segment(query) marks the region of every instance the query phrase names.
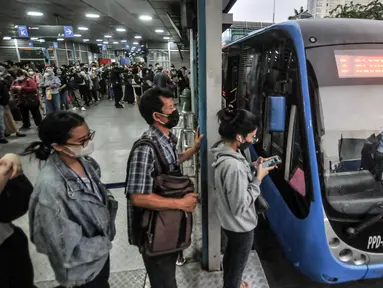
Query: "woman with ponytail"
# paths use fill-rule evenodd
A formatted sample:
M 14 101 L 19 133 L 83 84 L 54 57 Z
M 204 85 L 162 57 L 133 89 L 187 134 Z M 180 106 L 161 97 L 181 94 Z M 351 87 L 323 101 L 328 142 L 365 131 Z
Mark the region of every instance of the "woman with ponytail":
M 252 168 L 241 152 L 257 141 L 256 135 L 258 124 L 257 117 L 253 114 L 246 110 L 241 109 L 235 110 L 230 106 L 218 112 L 219 126 L 219 133 L 222 139 L 211 148 L 214 158 L 213 166 L 214 172 L 214 181 L 217 193 L 217 199 L 218 207 L 217 212 L 223 229 L 228 239 L 227 247 L 223 259 L 224 283 L 224 288 L 246 288 L 250 285 L 246 282 L 242 281 L 242 275 L 248 259 L 254 240 L 254 230 L 257 225 L 257 220 L 256 201 L 260 194 L 260 185 L 263 179 L 274 167 L 267 168 L 261 167 L 264 160 L 260 157 Z M 257 170 L 255 175 L 254 170 Z
M 31 240 L 36 245 L 37 251 L 48 256 L 51 265 L 55 273 L 57 282 L 63 287 L 94 287 L 107 288 L 109 275 L 109 252 L 112 247 L 111 243 L 115 235 L 115 228 L 114 221 L 117 209 L 117 203 L 100 181 L 100 173 L 98 164 L 89 156 L 93 151 L 93 140 L 95 132 L 90 130 L 83 117 L 74 113 L 61 111 L 49 114 L 41 123 L 38 128 L 39 141 L 34 142 L 27 148 L 23 154 L 33 156 L 41 161 L 45 161 L 34 188 L 30 203 L 29 214 Z

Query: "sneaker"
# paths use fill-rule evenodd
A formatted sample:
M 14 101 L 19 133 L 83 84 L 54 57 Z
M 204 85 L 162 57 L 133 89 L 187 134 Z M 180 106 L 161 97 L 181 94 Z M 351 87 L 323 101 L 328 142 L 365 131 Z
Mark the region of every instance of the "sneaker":
M 81 107 L 81 111 L 86 111 L 86 108 L 85 107 Z
M 4 139 L 0 139 L 0 144 L 6 144 L 10 142 L 6 139 L 4 138 L 3 138 Z
M 26 137 L 26 134 L 20 133 L 21 132 L 17 132 L 16 135 L 16 137 Z
M 80 108 L 77 107 L 74 107 L 73 106 L 72 111 L 76 111 Z
M 115 108 L 124 108 L 124 106 L 120 104 L 116 105 L 115 104 Z

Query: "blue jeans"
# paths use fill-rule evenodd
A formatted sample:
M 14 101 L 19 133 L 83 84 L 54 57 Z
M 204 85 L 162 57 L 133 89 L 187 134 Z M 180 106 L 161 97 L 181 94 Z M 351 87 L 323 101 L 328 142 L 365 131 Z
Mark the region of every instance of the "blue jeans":
M 61 103 L 60 98 L 60 94 L 59 93 L 55 94 L 52 94 L 52 99 L 50 100 L 45 99 L 46 101 L 46 114 L 51 113 L 62 110 L 61 109 L 60 104 Z
M 60 96 L 61 104 L 65 106 L 65 108 L 68 108 L 68 90 L 64 91 L 62 91 L 60 92 Z

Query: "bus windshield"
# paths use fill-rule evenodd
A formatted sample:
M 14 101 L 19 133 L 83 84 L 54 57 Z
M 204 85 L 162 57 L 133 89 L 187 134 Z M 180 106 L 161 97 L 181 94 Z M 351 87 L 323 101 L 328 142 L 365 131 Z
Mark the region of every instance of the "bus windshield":
M 321 155 L 320 160 L 322 168 L 324 190 L 328 201 L 334 210 L 347 215 L 357 215 L 369 213 L 378 213 L 379 206 L 383 201 L 383 111 L 381 107 L 383 107 L 383 45 L 362 44 L 313 48 L 307 50 L 307 59 L 313 67 L 318 86 L 314 110 L 318 124 Z

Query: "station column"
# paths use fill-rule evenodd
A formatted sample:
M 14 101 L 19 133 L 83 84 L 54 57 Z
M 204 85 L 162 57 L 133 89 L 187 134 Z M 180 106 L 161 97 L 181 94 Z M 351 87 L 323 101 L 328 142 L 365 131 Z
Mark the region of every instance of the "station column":
M 208 149 L 219 139 L 218 130 L 218 125 L 216 114 L 221 108 L 222 70 L 221 66 L 222 60 L 222 48 L 221 44 L 222 26 L 222 0 L 198 0 L 198 35 L 197 39 L 198 59 L 198 86 L 199 112 L 198 110 L 201 133 L 205 134 L 206 139 L 201 148 L 201 163 L 200 178 L 202 205 L 202 242 L 203 247 L 202 260 L 202 264 L 204 268 L 210 271 L 215 271 L 220 270 L 220 262 L 221 230 L 216 211 L 216 194 L 214 190 L 213 172 L 211 165 L 214 159 Z

